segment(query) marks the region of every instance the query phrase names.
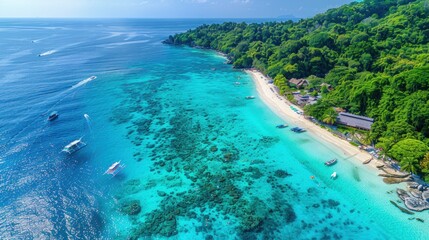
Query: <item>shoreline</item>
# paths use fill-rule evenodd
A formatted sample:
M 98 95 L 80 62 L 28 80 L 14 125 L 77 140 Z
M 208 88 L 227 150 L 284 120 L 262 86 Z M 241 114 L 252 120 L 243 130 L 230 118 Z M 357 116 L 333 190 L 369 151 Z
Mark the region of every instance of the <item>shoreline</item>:
M 264 103 L 277 115 L 289 124 L 293 124 L 306 129 L 311 134 L 318 140 L 334 146 L 342 151 L 345 159 L 354 158 L 360 161 L 362 164 L 372 157 L 372 161 L 365 165 L 370 165 L 378 172 L 378 165 L 384 164 L 384 162 L 378 159 L 374 158 L 371 154 L 352 145 L 347 141 L 337 137 L 327 130 L 322 128 L 311 121 L 298 114 L 289 107 L 292 106 L 303 111 L 299 107 L 291 103 L 284 97 L 278 94 L 275 89 L 273 84 L 268 83 L 269 79 L 259 71 L 255 70 L 243 70 L 251 76 L 256 87 L 259 96 Z

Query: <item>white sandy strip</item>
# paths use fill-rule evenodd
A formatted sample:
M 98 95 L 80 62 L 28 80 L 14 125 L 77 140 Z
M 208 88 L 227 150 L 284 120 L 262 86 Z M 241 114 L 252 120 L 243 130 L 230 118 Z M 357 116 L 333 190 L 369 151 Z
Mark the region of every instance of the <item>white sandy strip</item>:
M 345 158 L 352 157 L 362 162 L 366 161 L 372 157 L 369 153 L 354 146 L 345 140 L 335 136 L 327 130 L 320 127 L 314 123 L 293 111 L 290 107 L 291 103 L 281 96 L 277 94 L 273 84 L 268 84 L 268 78 L 264 76 L 261 72 L 254 70 L 246 70 L 246 72 L 252 76 L 259 96 L 266 105 L 275 113 L 287 122 L 306 129 L 309 132 L 319 141 L 328 143 L 340 149 L 344 154 Z M 383 162 L 374 159 L 368 164 L 376 168 L 377 165 L 383 164 Z M 295 108 L 300 109 L 298 106 L 293 105 Z

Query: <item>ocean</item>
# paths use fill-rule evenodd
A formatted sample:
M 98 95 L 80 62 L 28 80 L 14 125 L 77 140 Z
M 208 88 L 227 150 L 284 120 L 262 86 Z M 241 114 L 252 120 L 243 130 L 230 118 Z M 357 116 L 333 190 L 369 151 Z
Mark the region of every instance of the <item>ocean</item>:
M 297 134 L 274 126 L 284 123 L 259 100 L 252 79 L 246 73 L 227 64 L 225 58 L 213 51 L 161 44 L 169 35 L 210 23 L 221 23 L 223 19 L 154 20 L 146 19 L 74 19 L 1 19 L 0 27 L 0 239 L 403 239 L 425 239 L 425 223 L 415 221 L 417 217 L 428 221 L 427 212 L 405 215 L 388 201 L 398 201 L 395 191 L 398 185 L 385 185 L 374 170 L 308 133 Z M 64 146 L 76 139 L 80 139 L 88 145 L 72 155 L 61 151 Z M 104 174 L 108 167 L 119 160 L 124 168 L 115 176 Z M 327 168 L 323 163 L 332 158 L 339 159 L 336 165 Z M 58 111 L 58 119 L 46 121 L 51 111 Z M 339 174 L 336 180 L 329 178 L 333 170 Z M 244 99 L 253 94 L 255 99 Z M 263 21 L 257 18 L 248 22 Z

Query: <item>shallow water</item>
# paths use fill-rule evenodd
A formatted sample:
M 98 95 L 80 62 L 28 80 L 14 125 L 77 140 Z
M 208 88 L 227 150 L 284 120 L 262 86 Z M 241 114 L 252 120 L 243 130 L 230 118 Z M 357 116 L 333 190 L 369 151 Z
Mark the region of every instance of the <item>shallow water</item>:
M 360 164 L 350 156 L 306 133 L 298 134 L 274 126 L 283 122 L 258 99 L 246 100 L 244 96 L 257 95 L 250 77 L 226 64 L 224 58 L 210 51 L 163 45 L 159 42 L 170 34 L 194 27 L 209 20 L 135 20 L 83 21 L 59 20 L 48 22 L 41 20 L 2 20 L 9 27 L 1 30 L 0 77 L 0 161 L 1 165 L 0 236 L 4 238 L 113 238 L 122 239 L 126 237 L 188 239 L 389 239 L 408 237 L 424 240 L 423 228 L 427 223 L 410 220 L 388 201 L 397 199 L 396 194 L 390 192 L 398 186 L 384 184 L 374 170 Z M 81 137 L 89 145 L 71 156 L 60 152 L 64 145 Z M 119 160 L 126 166 L 116 177 L 102 175 L 110 165 Z M 49 111 L 57 110 L 61 116 L 53 122 L 46 121 Z M 322 162 L 336 157 L 339 163 L 331 167 L 324 166 Z M 411 216 L 427 220 L 427 212 Z M 333 170 L 339 174 L 336 180 L 329 179 Z M 90 76 L 98 77 L 88 82 Z

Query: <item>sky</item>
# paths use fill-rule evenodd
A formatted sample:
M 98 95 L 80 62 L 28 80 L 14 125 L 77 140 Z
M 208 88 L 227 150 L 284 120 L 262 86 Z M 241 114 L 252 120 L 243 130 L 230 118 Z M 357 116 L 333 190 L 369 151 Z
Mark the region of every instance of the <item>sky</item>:
M 289 15 L 301 18 L 310 17 L 327 10 L 353 1 L 351 0 L 0 0 L 0 18 L 112 18 L 275 18 L 281 16 Z

